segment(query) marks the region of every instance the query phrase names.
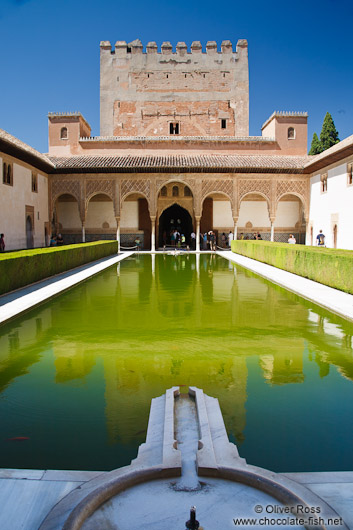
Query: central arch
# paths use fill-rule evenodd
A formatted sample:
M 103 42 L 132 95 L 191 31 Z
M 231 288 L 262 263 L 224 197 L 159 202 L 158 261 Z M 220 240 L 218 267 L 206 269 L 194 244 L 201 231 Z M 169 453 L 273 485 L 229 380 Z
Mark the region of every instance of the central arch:
M 190 236 L 193 229 L 192 219 L 189 212 L 178 204 L 175 203 L 164 210 L 159 218 L 159 236 L 158 238 L 159 246 L 163 246 L 164 244 L 171 245 L 171 232 L 176 229 L 180 232 L 181 235 L 184 234 L 186 239 L 186 243 L 190 245 Z

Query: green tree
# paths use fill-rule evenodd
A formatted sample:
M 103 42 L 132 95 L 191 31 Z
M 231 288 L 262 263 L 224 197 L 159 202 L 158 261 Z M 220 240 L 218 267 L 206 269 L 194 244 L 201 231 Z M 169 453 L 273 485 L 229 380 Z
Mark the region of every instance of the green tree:
M 331 115 L 327 112 L 324 119 L 322 129 L 320 135 L 320 139 L 322 146 L 323 150 L 325 150 L 336 144 L 340 141 L 338 137 L 338 132 L 335 126 Z
M 323 147 L 316 133 L 314 133 L 313 136 L 310 150 L 308 154 L 311 155 L 315 155 L 320 153 L 323 151 Z

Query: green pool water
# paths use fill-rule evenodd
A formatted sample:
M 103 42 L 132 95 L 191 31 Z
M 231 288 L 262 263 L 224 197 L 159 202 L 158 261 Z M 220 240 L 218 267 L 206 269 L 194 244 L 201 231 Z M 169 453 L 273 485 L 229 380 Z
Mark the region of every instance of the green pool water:
M 190 384 L 202 388 L 206 393 L 219 399 L 229 437 L 249 463 L 278 471 L 353 470 L 353 373 L 352 324 L 266 281 L 218 256 L 208 255 L 158 256 L 133 256 L 0 328 L 0 467 L 15 468 L 109 470 L 130 463 L 145 438 L 151 398 L 162 394 L 171 386 L 180 385 L 184 392 Z M 22 441 L 12 439 L 24 436 Z

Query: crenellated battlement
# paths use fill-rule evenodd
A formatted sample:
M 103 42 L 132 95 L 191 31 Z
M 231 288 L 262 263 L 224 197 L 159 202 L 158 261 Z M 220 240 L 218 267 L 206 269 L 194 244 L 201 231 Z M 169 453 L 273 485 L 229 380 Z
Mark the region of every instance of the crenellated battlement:
M 233 46 L 231 40 L 223 40 L 219 49 L 216 41 L 208 41 L 204 51 L 200 41 L 193 41 L 189 48 L 185 42 L 178 42 L 174 50 L 172 44 L 168 41 L 162 43 L 159 50 L 155 41 L 148 42 L 145 49 L 139 38 L 129 43 L 125 41 L 116 41 L 114 48 L 109 41 L 101 41 L 100 46 L 101 52 L 115 54 L 120 57 L 127 56 L 132 57 L 135 55 L 166 55 L 183 56 L 189 54 L 206 54 L 206 55 L 238 53 L 243 49 L 248 47 L 247 40 L 243 39 L 238 40 L 235 51 L 233 51 Z
M 163 136 L 167 134 L 179 134 L 185 136 L 248 136 L 248 109 L 249 89 L 247 40 L 238 40 L 235 50 L 230 40 L 223 40 L 220 44 L 215 41 L 210 41 L 203 47 L 200 41 L 193 41 L 189 47 L 185 42 L 178 42 L 174 47 L 169 41 L 165 41 L 158 47 L 156 42 L 152 41 L 143 46 L 140 39 L 129 42 L 118 40 L 113 48 L 110 41 L 101 41 L 100 47 L 101 80 L 100 84 L 101 102 L 101 136 Z

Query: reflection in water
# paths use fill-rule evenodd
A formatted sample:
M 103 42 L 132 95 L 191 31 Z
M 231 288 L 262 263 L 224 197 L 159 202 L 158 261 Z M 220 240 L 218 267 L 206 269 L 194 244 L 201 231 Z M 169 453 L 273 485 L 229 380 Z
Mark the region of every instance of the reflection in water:
M 0 442 L 2 467 L 109 469 L 128 463 L 135 456 L 137 447 L 144 439 L 151 399 L 173 385 L 198 386 L 219 399 L 228 432 L 249 462 L 278 470 L 348 469 L 352 467 L 348 449 L 350 436 L 344 437 L 353 411 L 353 387 L 352 324 L 326 312 L 241 268 L 237 269 L 218 256 L 181 254 L 177 256 L 145 255 L 130 258 L 70 291 L 3 327 L 0 339 L 0 412 L 3 419 L 3 438 Z M 29 443 L 13 448 L 6 439 L 20 435 L 30 437 Z M 307 436 L 310 429 L 315 431 L 315 436 Z M 316 441 L 321 441 L 319 454 Z

